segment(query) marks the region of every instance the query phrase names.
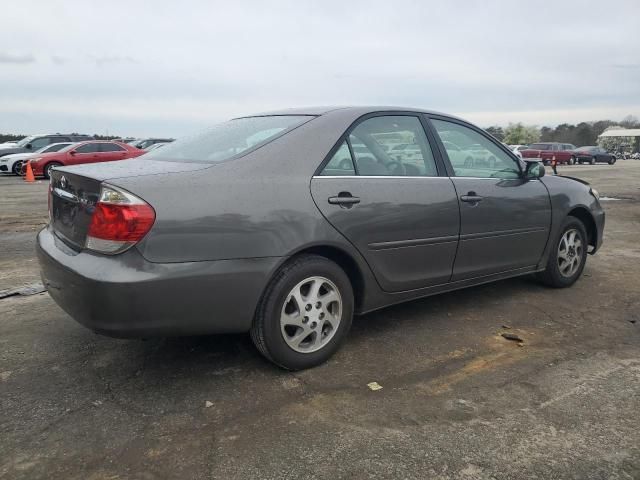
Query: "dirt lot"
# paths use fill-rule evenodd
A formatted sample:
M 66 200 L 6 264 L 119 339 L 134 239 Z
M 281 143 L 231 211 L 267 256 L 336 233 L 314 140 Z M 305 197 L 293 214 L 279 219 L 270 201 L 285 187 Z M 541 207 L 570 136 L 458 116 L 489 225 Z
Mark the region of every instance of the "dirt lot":
M 261 359 L 245 335 L 135 341 L 117 340 L 98 336 L 75 323 L 44 294 L 0 300 L 0 478 L 6 479 L 317 478 L 433 478 L 437 479 L 574 478 L 640 479 L 640 161 L 622 161 L 615 165 L 560 167 L 560 172 L 588 179 L 604 196 L 620 199 L 605 201 L 607 220 L 604 249 L 588 261 L 584 277 L 570 290 L 550 290 L 525 277 L 404 304 L 356 319 L 347 345 L 327 364 L 312 370 L 293 374 L 280 371 Z M 46 220 L 46 182 L 27 184 L 14 177 L 0 178 L 0 290 L 39 281 L 33 252 L 35 233 Z M 504 324 L 526 341 L 522 347 L 499 336 Z M 366 384 L 376 380 L 383 388 L 372 392 Z

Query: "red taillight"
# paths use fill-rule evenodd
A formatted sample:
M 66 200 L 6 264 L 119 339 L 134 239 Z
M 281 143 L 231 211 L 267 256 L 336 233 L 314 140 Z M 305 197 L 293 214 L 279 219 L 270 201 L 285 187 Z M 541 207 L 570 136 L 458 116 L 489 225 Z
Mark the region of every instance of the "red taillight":
M 86 248 L 96 251 L 113 254 L 122 252 L 141 240 L 150 230 L 155 220 L 155 212 L 152 207 L 143 200 L 127 192 L 111 186 L 102 186 L 100 199 L 95 206 L 88 232 L 86 242 Z

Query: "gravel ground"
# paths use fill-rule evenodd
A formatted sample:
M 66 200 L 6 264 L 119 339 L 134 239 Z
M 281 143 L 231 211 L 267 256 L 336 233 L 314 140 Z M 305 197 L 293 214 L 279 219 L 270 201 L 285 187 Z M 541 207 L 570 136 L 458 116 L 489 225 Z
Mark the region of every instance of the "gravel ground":
M 561 173 L 587 179 L 605 196 L 619 199 L 602 202 L 608 214 L 604 248 L 588 260 L 583 278 L 571 289 L 551 290 L 523 277 L 408 303 L 357 318 L 347 343 L 331 361 L 321 367 L 298 373 L 285 373 L 262 360 L 246 335 L 147 340 L 116 340 L 99 336 L 73 322 L 45 293 L 0 299 L 0 479 L 146 479 L 185 478 L 334 479 L 387 478 L 426 479 L 591 478 L 640 479 L 640 173 L 640 161 L 621 161 L 614 165 L 559 167 Z M 29 184 L 10 176 L 0 177 L 0 290 L 38 282 L 37 264 L 33 254 L 35 232 L 46 222 L 46 182 Z M 524 338 L 523 347 L 500 336 L 505 330 Z M 376 381 L 383 388 L 372 392 L 366 384 Z

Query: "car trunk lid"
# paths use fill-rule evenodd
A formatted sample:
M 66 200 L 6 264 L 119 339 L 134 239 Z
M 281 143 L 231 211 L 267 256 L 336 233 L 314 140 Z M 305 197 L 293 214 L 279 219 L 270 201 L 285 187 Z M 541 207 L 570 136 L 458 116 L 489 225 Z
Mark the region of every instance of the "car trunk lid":
M 56 235 L 71 246 L 80 249 L 84 247 L 86 236 L 94 209 L 100 194 L 100 180 L 71 173 L 53 170 L 50 183 L 50 225 Z
M 212 164 L 191 162 L 175 162 L 160 160 L 148 160 L 138 158 L 129 160 L 81 165 L 58 168 L 52 170 L 50 188 L 50 224 L 55 234 L 71 247 L 78 249 L 84 249 L 88 231 L 96 204 L 99 199 L 102 183 L 123 178 L 130 178 L 153 175 L 172 174 L 195 171 L 210 168 Z

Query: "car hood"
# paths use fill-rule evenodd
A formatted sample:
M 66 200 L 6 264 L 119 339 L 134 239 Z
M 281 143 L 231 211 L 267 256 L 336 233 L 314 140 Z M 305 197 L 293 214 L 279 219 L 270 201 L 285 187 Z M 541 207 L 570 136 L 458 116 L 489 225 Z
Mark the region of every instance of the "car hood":
M 207 169 L 216 164 L 178 161 L 175 162 L 163 160 L 147 160 L 141 157 L 131 159 L 110 162 L 96 163 L 59 168 L 60 171 L 67 171 L 71 173 L 88 177 L 101 181 L 142 176 L 187 172 Z
M 0 158 L 8 160 L 20 160 L 29 158 L 35 155 L 32 153 L 12 153 L 14 154 L 9 154 L 4 156 Z
M 582 179 L 574 177 L 562 175 L 561 178 L 564 178 L 576 181 L 577 182 L 581 183 L 587 186 L 590 186 L 590 183 Z

